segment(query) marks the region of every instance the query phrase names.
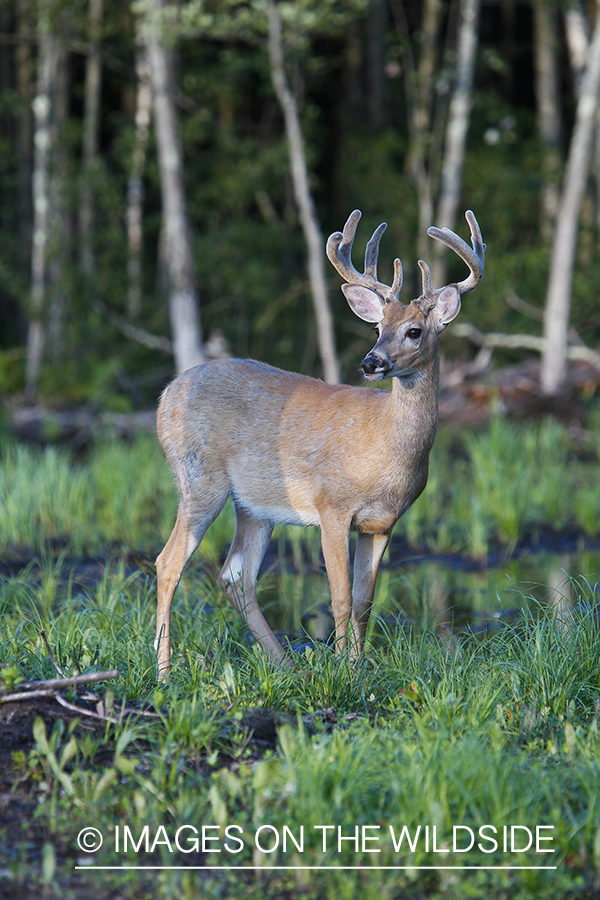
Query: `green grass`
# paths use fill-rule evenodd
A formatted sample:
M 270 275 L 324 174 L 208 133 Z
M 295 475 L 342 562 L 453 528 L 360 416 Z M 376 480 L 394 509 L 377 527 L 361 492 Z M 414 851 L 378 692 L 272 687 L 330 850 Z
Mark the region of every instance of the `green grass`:
M 115 697 L 131 710 L 115 724 L 92 730 L 46 716 L 33 724 L 32 748 L 13 754 L 11 776 L 23 813 L 18 827 L 0 825 L 0 889 L 9 895 L 158 897 L 341 898 L 588 898 L 600 885 L 600 642 L 596 588 L 583 577 L 569 580 L 554 564 L 547 581 L 565 582 L 566 605 L 541 602 L 551 591 L 544 585 L 524 590 L 508 579 L 504 595 L 490 574 L 385 568 L 380 576 L 368 652 L 357 664 L 321 643 L 295 656 L 293 670 L 277 670 L 267 662 L 214 582 L 233 530 L 233 511 L 228 506 L 209 533 L 201 552 L 207 564 L 189 566 L 175 595 L 173 614 L 174 667 L 168 684 L 156 685 L 153 647 L 155 583 L 152 567 L 131 568 L 131 553 L 154 554 L 168 536 L 177 505 L 171 476 L 154 440 L 142 437 L 133 443 L 100 443 L 78 462 L 65 451 L 5 445 L 0 468 L 0 552 L 6 558 L 31 556 L 30 565 L 0 583 L 0 678 L 9 686 L 57 675 L 40 632 L 45 631 L 59 665 L 69 674 L 117 667 L 119 679 L 94 689 L 110 711 Z M 596 536 L 592 500 L 599 488 L 597 427 L 576 444 L 556 422 L 518 426 L 497 420 L 484 432 L 454 436 L 442 433 L 435 448 L 429 489 L 397 527 L 414 545 L 433 551 L 466 551 L 483 557 L 495 543 L 510 549 L 526 535 L 563 526 Z M 320 562 L 318 532 L 278 528 L 275 546 L 292 557 L 298 572 L 268 571 L 261 579 L 261 599 L 271 621 L 289 635 L 328 631 L 320 609 L 329 604 L 326 578 L 313 572 Z M 425 828 L 437 828 L 437 847 L 450 845 L 455 824 L 465 836 L 483 826 L 552 826 L 554 853 L 505 853 L 501 850 L 440 854 L 425 844 Z M 168 851 L 181 826 L 209 827 L 219 854 Z M 496 626 L 484 635 L 442 627 L 463 596 L 476 621 L 479 611 Z M 557 865 L 556 870 L 378 870 L 373 866 L 432 866 L 439 865 Z M 74 882 L 73 867 L 80 858 L 104 865 L 184 865 L 185 870 L 83 872 Z M 73 557 L 96 553 L 108 562 L 103 576 L 80 584 Z M 101 829 L 106 841 L 100 853 L 88 856 L 76 848 L 77 834 L 88 825 Z M 114 828 L 128 825 L 141 850 L 114 853 Z M 379 837 L 356 851 L 349 840 L 337 845 L 337 827 L 346 836 Z M 390 825 L 397 839 L 404 825 L 418 842 L 395 851 Z M 193 872 L 188 865 L 227 865 L 222 872 Z M 285 865 L 333 867 L 319 871 L 274 869 Z M 275 831 L 288 846 L 268 854 Z M 234 866 L 270 866 L 271 871 L 243 872 Z M 265 824 L 263 850 L 255 844 L 256 829 Z M 321 825 L 333 825 L 323 851 Z M 522 610 L 518 617 L 497 617 L 509 608 Z M 293 843 L 304 828 L 302 853 Z M 156 717 L 138 715 L 141 708 L 154 710 Z M 252 734 L 257 718 L 268 726 Z M 586 572 L 596 563 L 580 557 Z M 142 849 L 148 825 L 149 853 Z M 505 568 L 516 579 L 516 562 Z
M 484 431 L 455 434 L 442 430 L 432 451 L 429 482 L 424 493 L 395 528 L 415 546 L 436 552 L 459 552 L 484 557 L 494 545 L 511 549 L 526 536 L 534 536 L 547 526 L 557 531 L 568 528 L 594 538 L 600 525 L 600 419 L 596 418 L 583 438 L 573 441 L 565 427 L 552 419 L 517 425 L 496 417 Z M 66 543 L 73 554 L 91 553 L 122 548 L 152 554 L 159 552 L 174 522 L 178 499 L 172 476 L 156 439 L 146 435 L 130 443 L 115 440 L 96 443 L 84 460 L 74 461 L 68 451 L 50 447 L 42 450 L 16 444 L 0 444 L 0 556 L 19 555 L 19 547 L 41 551 Z M 217 563 L 233 533 L 233 510 L 229 504 L 203 541 L 202 556 Z M 303 546 L 315 564 L 320 556 L 316 530 L 278 529 L 279 540 L 290 541 L 295 561 L 301 561 Z
M 23 445 L 9 444 L 0 447 L 0 553 L 3 557 L 17 556 L 21 547 L 43 552 L 59 545 L 67 545 L 71 554 L 96 553 L 121 549 L 151 553 L 159 551 L 174 523 L 177 507 L 177 492 L 170 470 L 156 438 L 141 435 L 132 444 L 119 440 L 98 442 L 84 461 L 74 461 L 68 450 L 49 447 L 42 450 Z M 203 555 L 210 560 L 217 560 L 225 541 L 233 529 L 233 510 L 229 508 L 205 540 Z
M 12 887 L 38 880 L 59 893 L 79 856 L 74 840 L 81 829 L 92 824 L 106 835 L 106 845 L 94 859 L 97 864 L 184 865 L 189 864 L 334 866 L 316 873 L 274 870 L 259 877 L 233 870 L 200 876 L 188 870 L 151 873 L 86 872 L 85 882 L 129 896 L 229 896 L 243 890 L 248 897 L 388 896 L 393 897 L 524 897 L 589 896 L 600 871 L 600 739 L 597 719 L 600 702 L 600 639 L 593 588 L 582 579 L 572 582 L 578 612 L 558 619 L 543 611 L 529 613 L 527 598 L 522 596 L 523 618 L 483 639 L 467 634 L 446 642 L 427 629 L 389 630 L 358 665 L 324 647 L 297 656 L 293 671 L 275 670 L 249 641 L 235 614 L 201 573 L 191 576 L 176 597 L 174 621 L 175 666 L 169 684 L 156 686 L 152 645 L 154 586 L 145 576 L 109 572 L 94 591 L 74 591 L 60 566 L 46 565 L 4 582 L 0 612 L 0 659 L 28 680 L 56 675 L 39 633 L 44 628 L 59 664 L 69 673 L 117 666 L 121 675 L 110 689 L 130 705 L 140 701 L 159 711 L 156 720 L 129 714 L 118 725 L 91 733 L 59 722 L 52 727 L 36 722 L 34 750 L 15 755 L 15 776 L 31 786 L 37 823 L 44 829 L 45 860 L 10 856 L 7 870 Z M 389 829 L 437 827 L 437 846 L 450 846 L 454 824 L 477 830 L 484 826 L 552 826 L 554 854 L 501 852 L 437 855 L 421 840 L 413 851 L 395 851 Z M 148 824 L 151 845 L 157 833 L 173 842 L 176 829 L 183 824 L 220 826 L 207 833 L 220 836 L 220 856 L 189 856 L 158 842 L 153 852 L 114 854 L 114 827 L 128 825 L 136 842 Z M 376 871 L 372 865 L 438 865 L 558 865 L 556 871 Z M 279 726 L 275 751 L 252 742 L 245 716 L 252 709 L 264 709 Z M 306 837 L 300 854 L 288 838 L 288 852 L 262 853 L 253 842 L 260 825 Z M 339 826 L 346 837 L 365 826 L 380 854 L 358 851 L 347 841 L 339 854 L 335 829 L 323 853 L 321 824 Z M 235 825 L 231 836 L 243 835 L 243 848 L 238 855 L 224 850 L 224 828 Z M 12 846 L 14 837 L 0 831 L 0 843 Z M 361 871 L 343 869 L 341 865 L 360 865 Z
M 399 522 L 397 529 L 414 544 L 438 552 L 464 552 L 484 558 L 492 546 L 505 546 L 510 550 L 526 536 L 536 536 L 544 529 L 574 529 L 591 537 L 597 536 L 600 523 L 600 468 L 599 464 L 600 430 L 596 422 L 582 438 L 573 441 L 566 427 L 550 418 L 536 423 L 515 424 L 495 417 L 485 429 L 478 432 L 462 432 L 457 437 L 442 431 L 432 451 L 429 483 L 423 495 Z

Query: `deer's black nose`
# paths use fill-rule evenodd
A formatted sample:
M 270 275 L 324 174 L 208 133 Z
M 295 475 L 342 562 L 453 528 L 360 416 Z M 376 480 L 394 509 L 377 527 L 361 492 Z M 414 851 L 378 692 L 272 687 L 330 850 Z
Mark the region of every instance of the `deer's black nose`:
M 369 353 L 363 360 L 361 364 L 363 371 L 366 375 L 372 374 L 385 368 L 385 363 L 382 358 L 373 353 Z

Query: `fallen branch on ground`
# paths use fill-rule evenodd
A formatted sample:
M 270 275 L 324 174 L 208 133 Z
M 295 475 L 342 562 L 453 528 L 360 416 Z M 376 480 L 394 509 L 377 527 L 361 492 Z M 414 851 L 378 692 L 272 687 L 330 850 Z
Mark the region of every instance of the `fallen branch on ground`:
M 146 710 L 142 710 L 121 706 L 118 710 L 119 719 L 102 711 L 98 712 L 70 702 L 60 694 L 60 689 L 94 683 L 118 677 L 119 671 L 114 669 L 101 672 L 91 673 L 76 676 L 32 682 L 26 682 L 19 685 L 19 691 L 8 694 L 0 694 L 0 704 L 4 703 L 25 701 L 42 697 L 55 699 L 59 704 L 78 715 L 91 717 L 107 723 L 116 724 L 126 715 L 133 714 L 156 718 L 160 714 Z M 82 696 L 82 700 L 98 699 L 92 696 Z M 102 700 L 97 709 L 104 710 Z
M 59 692 L 63 688 L 93 683 L 118 677 L 118 670 L 112 670 L 69 677 L 32 682 L 26 682 L 20 685 L 20 691 L 8 694 L 0 695 L 0 703 L 16 702 L 29 700 L 42 697 L 54 698 L 59 704 L 80 715 L 96 718 L 108 723 L 117 724 L 119 720 L 111 716 L 105 715 L 71 703 L 63 698 Z
M 107 671 L 91 673 L 63 678 L 21 683 L 19 686 L 21 692 L 34 692 L 42 690 L 59 690 L 65 688 L 84 684 L 88 684 L 111 679 L 118 677 L 119 673 L 117 669 Z M 10 698 L 14 699 L 16 695 L 10 694 L 8 695 L 0 695 L 0 702 L 7 702 Z

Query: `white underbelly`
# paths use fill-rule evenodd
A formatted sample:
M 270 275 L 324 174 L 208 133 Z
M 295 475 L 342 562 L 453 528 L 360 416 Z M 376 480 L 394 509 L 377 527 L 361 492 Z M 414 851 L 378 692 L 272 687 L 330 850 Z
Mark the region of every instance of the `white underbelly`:
M 319 515 L 316 509 L 296 509 L 292 507 L 275 504 L 266 504 L 249 501 L 247 497 L 240 498 L 233 496 L 237 504 L 241 506 L 257 519 L 262 519 L 277 524 L 295 525 L 299 526 L 320 525 Z

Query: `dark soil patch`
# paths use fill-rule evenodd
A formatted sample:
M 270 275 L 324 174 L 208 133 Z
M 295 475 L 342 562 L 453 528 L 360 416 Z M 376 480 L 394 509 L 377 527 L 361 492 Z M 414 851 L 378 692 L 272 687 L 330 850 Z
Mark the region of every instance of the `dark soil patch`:
M 40 882 L 43 843 L 50 842 L 55 845 L 58 865 L 67 871 L 71 862 L 75 866 L 75 860 L 66 848 L 61 848 L 60 836 L 49 834 L 35 815 L 38 807 L 36 785 L 24 779 L 19 781 L 19 769 L 13 754 L 28 754 L 35 744 L 33 736 L 33 722 L 38 715 L 42 717 L 49 733 L 58 719 L 69 721 L 77 717 L 49 699 L 37 698 L 30 701 L 13 702 L 0 705 L 0 897 L 4 900 L 40 900 L 42 893 Z M 49 885 L 43 889 L 43 898 L 76 898 L 80 900 L 113 900 L 116 896 L 112 891 L 108 893 L 85 884 L 76 871 L 68 878 L 61 877 L 60 886 Z M 94 728 L 96 723 L 80 722 L 78 728 Z
M 32 726 L 36 717 L 42 716 L 48 735 L 59 718 L 68 721 L 79 719 L 74 735 L 84 729 L 104 731 L 105 724 L 96 720 L 82 718 L 60 706 L 48 697 L 0 704 L 0 898 L 6 900 L 52 900 L 56 897 L 80 900 L 117 900 L 120 892 L 107 886 L 97 887 L 88 883 L 85 874 L 76 871 L 77 853 L 71 841 L 66 845 L 61 834 L 49 834 L 36 815 L 38 804 L 37 785 L 21 776 L 23 771 L 14 754 L 28 754 L 35 745 Z M 252 758 L 259 759 L 266 750 L 276 748 L 277 726 L 293 720 L 275 709 L 249 709 L 241 719 L 231 720 L 225 711 L 222 715 L 223 730 L 243 731 L 248 737 Z M 53 844 L 57 859 L 57 875 L 51 884 L 41 887 L 43 845 L 48 842 Z M 108 762 L 112 751 L 108 747 L 105 752 L 95 756 L 95 764 Z M 235 760 L 224 755 L 222 765 L 236 765 Z

